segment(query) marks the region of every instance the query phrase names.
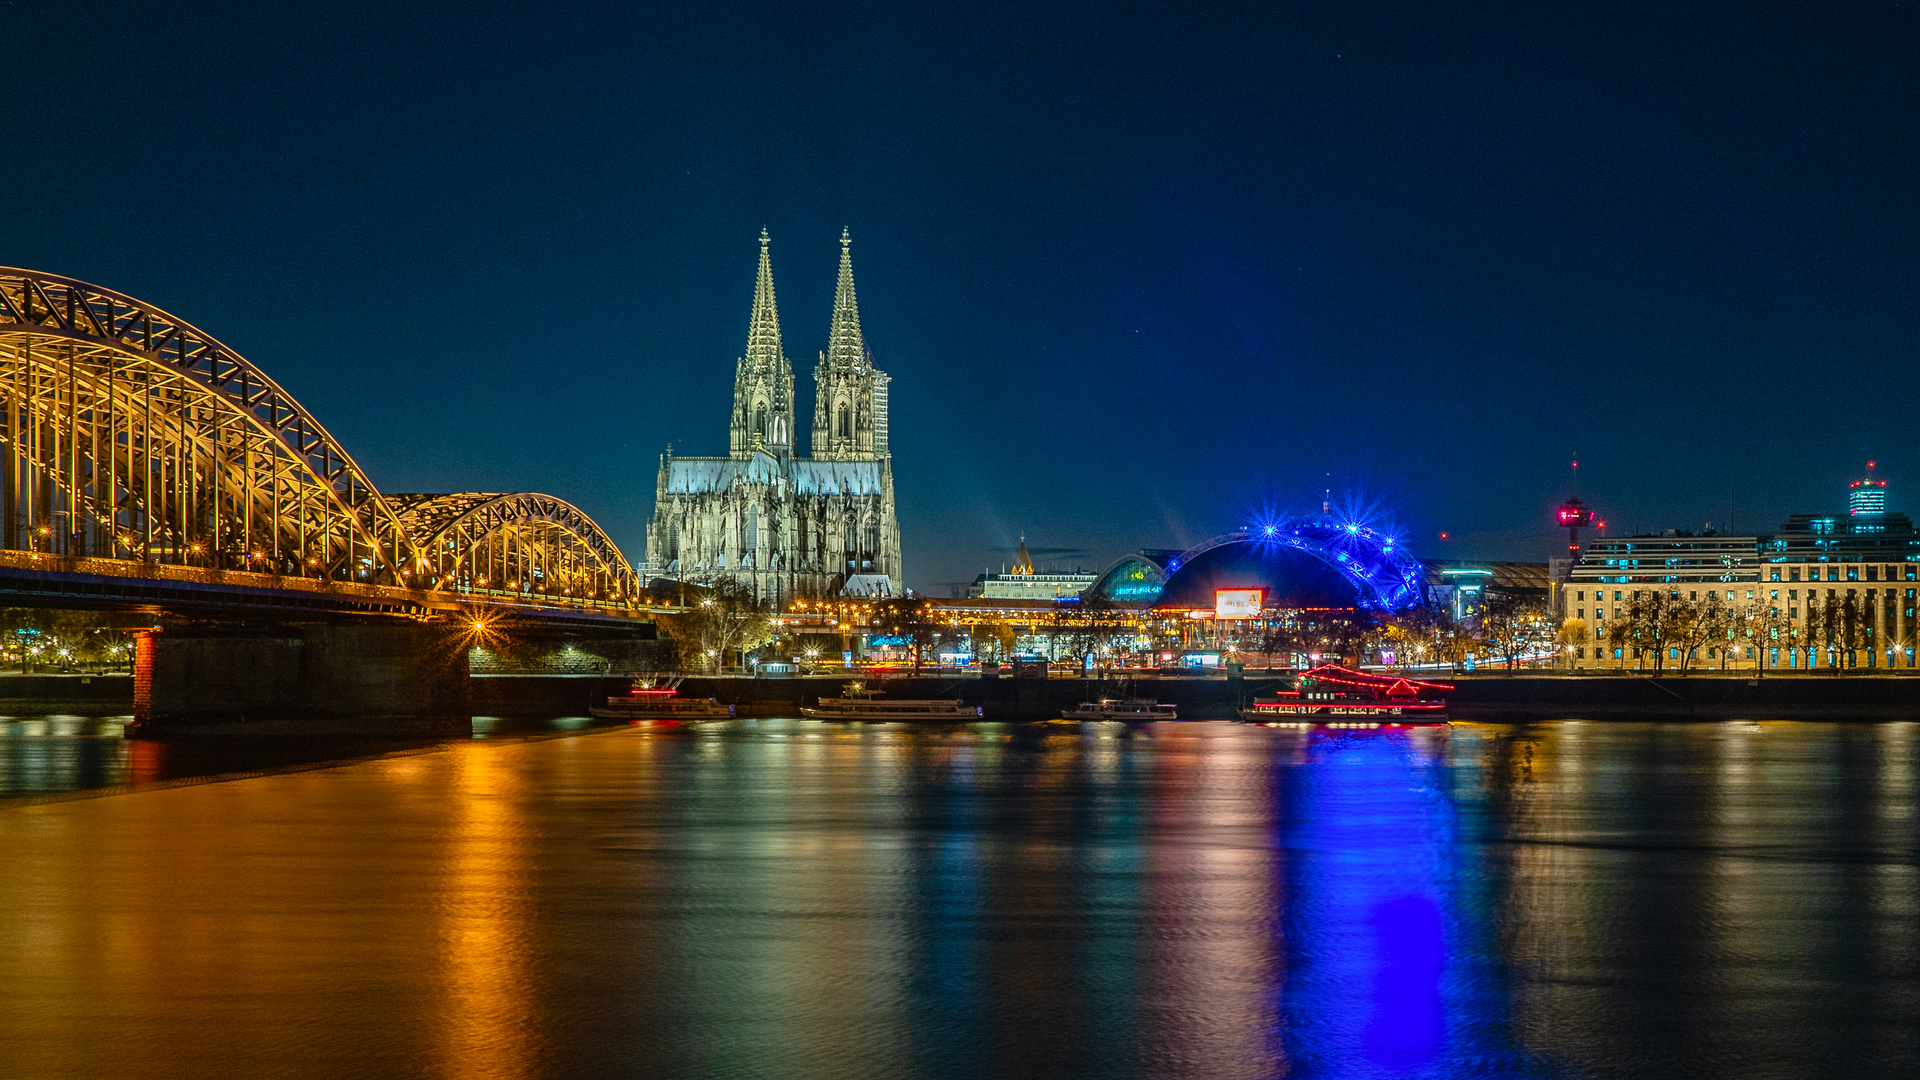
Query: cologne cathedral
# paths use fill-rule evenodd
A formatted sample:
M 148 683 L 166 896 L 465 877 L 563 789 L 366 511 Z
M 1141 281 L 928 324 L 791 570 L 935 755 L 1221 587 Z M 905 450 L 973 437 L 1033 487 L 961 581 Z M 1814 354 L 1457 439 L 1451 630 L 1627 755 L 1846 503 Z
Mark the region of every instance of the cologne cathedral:
M 864 342 L 856 303 L 848 237 L 843 230 L 838 280 L 826 346 L 816 366 L 809 458 L 796 456 L 798 423 L 792 367 L 784 353 L 766 235 L 763 231 L 745 354 L 738 360 L 729 432 L 729 454 L 724 457 L 675 457 L 670 447 L 660 460 L 654 512 L 647 533 L 649 574 L 695 582 L 731 579 L 750 586 L 759 599 L 774 603 L 845 595 L 871 597 L 902 596 L 901 557 L 888 440 L 888 375 L 876 368 Z

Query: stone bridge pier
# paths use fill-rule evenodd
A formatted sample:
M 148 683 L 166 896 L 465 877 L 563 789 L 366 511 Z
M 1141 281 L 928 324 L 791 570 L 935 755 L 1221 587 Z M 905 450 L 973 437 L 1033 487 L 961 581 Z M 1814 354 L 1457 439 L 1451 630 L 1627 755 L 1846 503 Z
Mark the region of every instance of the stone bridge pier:
M 423 623 L 400 625 L 279 625 L 244 629 L 151 631 L 137 637 L 135 660 L 135 731 L 208 731 L 286 734 L 335 731 L 406 734 L 468 731 L 471 719 L 467 644 L 454 627 Z

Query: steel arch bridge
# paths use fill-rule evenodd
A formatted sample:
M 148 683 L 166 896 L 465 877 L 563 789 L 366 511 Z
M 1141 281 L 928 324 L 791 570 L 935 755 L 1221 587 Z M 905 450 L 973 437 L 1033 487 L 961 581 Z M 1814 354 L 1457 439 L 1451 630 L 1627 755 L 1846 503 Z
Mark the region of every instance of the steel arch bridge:
M 418 544 L 417 573 L 428 575 L 437 586 L 463 591 L 638 596 L 640 581 L 615 544 L 587 514 L 557 496 L 525 493 L 400 494 L 388 496 L 409 536 Z
M 1246 542 L 1294 548 L 1322 562 L 1357 585 L 1362 608 L 1383 611 L 1396 611 L 1424 604 L 1421 564 L 1395 542 L 1394 538 L 1364 524 L 1323 518 L 1279 521 L 1214 536 L 1185 551 L 1169 565 L 1169 575 L 1202 553 L 1229 544 Z
M 238 353 L 184 320 L 124 294 L 56 275 L 0 266 L 0 560 L 60 558 L 121 562 L 107 574 L 180 578 L 184 572 L 243 572 L 369 588 L 568 598 L 629 607 L 641 595 L 636 575 L 616 546 L 588 516 L 561 499 L 530 493 L 384 496 L 336 439 L 286 391 Z

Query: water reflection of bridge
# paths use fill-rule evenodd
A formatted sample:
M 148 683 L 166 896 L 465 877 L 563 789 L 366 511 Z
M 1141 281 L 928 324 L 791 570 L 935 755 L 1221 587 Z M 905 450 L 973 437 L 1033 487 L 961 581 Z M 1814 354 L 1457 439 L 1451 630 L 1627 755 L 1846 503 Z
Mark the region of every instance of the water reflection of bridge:
M 548 616 L 592 622 L 630 619 L 640 612 L 642 585 L 617 547 L 588 515 L 558 497 L 534 493 L 382 494 L 318 420 L 254 365 L 191 324 L 133 298 L 75 280 L 0 267 L 0 590 L 35 605 L 123 607 L 210 614 L 230 610 L 418 616 L 475 603 L 541 610 Z

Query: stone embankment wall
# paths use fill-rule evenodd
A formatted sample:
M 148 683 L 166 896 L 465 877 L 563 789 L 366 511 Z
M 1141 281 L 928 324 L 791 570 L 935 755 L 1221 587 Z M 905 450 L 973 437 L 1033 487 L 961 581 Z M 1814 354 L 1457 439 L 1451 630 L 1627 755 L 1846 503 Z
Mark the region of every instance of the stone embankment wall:
M 304 626 L 279 628 L 274 634 L 166 632 L 139 639 L 136 664 L 135 717 L 140 730 L 231 730 L 264 733 L 338 730 L 395 732 L 466 729 L 471 717 L 465 643 L 442 627 L 419 625 Z
M 1754 680 L 1738 677 L 1698 676 L 1679 678 L 1520 676 L 1492 675 L 1455 677 L 1449 717 L 1462 721 L 1517 722 L 1564 719 L 1611 720 L 1920 720 L 1920 677 L 1862 676 L 1782 676 Z M 1231 719 L 1242 705 L 1285 684 L 1280 680 L 1249 675 L 1245 680 L 1180 677 L 1134 679 L 1129 681 L 1066 679 L 1030 680 L 947 676 L 867 679 L 869 686 L 895 698 L 958 698 L 983 708 L 986 719 L 1009 721 L 1051 719 L 1082 701 L 1104 696 L 1135 695 L 1177 705 L 1183 719 Z M 799 706 L 839 695 L 847 677 L 795 678 L 690 678 L 680 687 L 683 696 L 712 697 L 736 706 L 742 716 L 794 716 Z M 521 688 L 521 703 L 535 702 L 542 691 L 530 684 Z M 618 693 L 618 684 L 602 684 L 594 692 Z
M 0 675 L 0 715 L 17 716 L 59 715 L 106 716 L 127 715 L 133 712 L 134 680 L 130 674 L 89 675 L 65 674 L 31 674 L 27 675 Z
M 476 675 L 596 675 L 600 674 L 671 671 L 679 664 L 676 648 L 672 639 L 587 639 L 496 651 L 477 645 L 469 651 L 469 670 Z

